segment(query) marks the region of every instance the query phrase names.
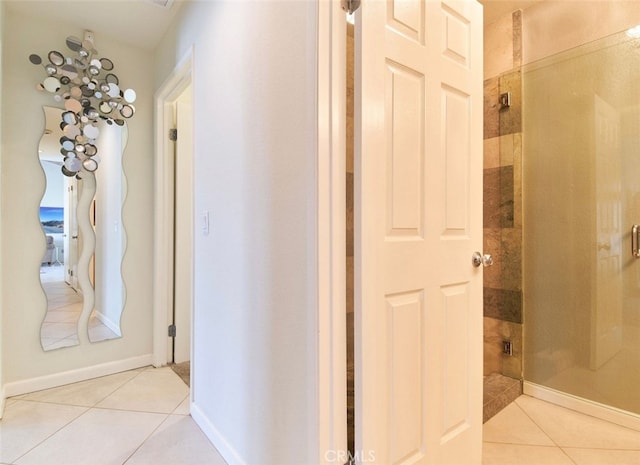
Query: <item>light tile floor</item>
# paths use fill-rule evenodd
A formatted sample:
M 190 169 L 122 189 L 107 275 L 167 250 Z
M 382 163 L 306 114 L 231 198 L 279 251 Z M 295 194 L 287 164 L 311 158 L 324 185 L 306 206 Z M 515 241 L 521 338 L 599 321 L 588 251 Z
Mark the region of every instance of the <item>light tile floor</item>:
M 189 389 L 170 368 L 143 368 L 8 399 L 4 417 L 0 422 L 0 465 L 227 465 L 189 415 Z M 483 465 L 640 465 L 640 432 L 626 428 L 523 395 L 487 422 L 484 426 Z
M 522 396 L 484 424 L 483 465 L 640 465 L 640 432 L 551 404 L 522 394 Z
M 189 389 L 170 368 L 144 368 L 7 399 L 4 417 L 0 422 L 0 465 L 227 465 L 223 459 L 207 439 L 189 415 Z

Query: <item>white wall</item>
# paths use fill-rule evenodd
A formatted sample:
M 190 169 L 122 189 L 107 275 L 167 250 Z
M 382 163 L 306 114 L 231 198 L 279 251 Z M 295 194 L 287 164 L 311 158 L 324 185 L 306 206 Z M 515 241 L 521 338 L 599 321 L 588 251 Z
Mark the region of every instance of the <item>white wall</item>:
M 97 344 L 89 344 L 85 332 L 80 333 L 82 345 L 44 353 L 40 345 L 40 326 L 46 310 L 46 300 L 39 281 L 39 268 L 45 245 L 38 218 L 38 209 L 44 188 L 44 177 L 39 166 L 37 147 L 44 127 L 42 105 L 54 105 L 51 95 L 37 92 L 34 86 L 43 79 L 44 69 L 29 63 L 28 56 L 32 53 L 46 54 L 53 49 L 65 49 L 65 38 L 70 35 L 82 36 L 82 30 L 58 20 L 54 21 L 17 14 L 8 9 L 5 13 L 5 27 L 1 37 L 10 39 L 10 46 L 4 48 L 2 119 L 2 151 L 0 165 L 2 176 L 0 193 L 2 197 L 1 272 L 0 287 L 11 292 L 2 292 L 2 380 L 7 391 L 28 380 L 67 371 L 118 361 L 144 357 L 152 352 L 152 283 L 151 279 L 152 253 L 153 124 L 151 54 L 100 35 L 96 35 L 96 48 L 115 63 L 115 71 L 124 86 L 136 89 L 138 97 L 136 104 L 137 114 L 129 123 L 130 137 L 123 165 L 129 181 L 128 195 L 123 212 L 123 222 L 128 232 L 128 250 L 123 263 L 124 280 L 129 291 L 122 319 L 123 338 Z
M 313 270 L 317 264 L 313 218 L 315 214 L 316 112 L 316 3 L 311 1 L 223 2 L 189 2 L 156 51 L 156 90 L 193 44 L 194 50 L 195 213 L 194 378 L 194 416 L 230 464 L 264 465 L 317 464 L 316 404 L 316 335 L 309 333 L 316 320 Z M 201 234 L 201 212 L 210 212 L 210 235 Z

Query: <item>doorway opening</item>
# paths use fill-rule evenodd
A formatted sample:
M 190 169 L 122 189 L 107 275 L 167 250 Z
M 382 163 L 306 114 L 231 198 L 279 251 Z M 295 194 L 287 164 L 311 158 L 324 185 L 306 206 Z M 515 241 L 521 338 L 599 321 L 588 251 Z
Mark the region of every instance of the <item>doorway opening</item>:
M 192 89 L 190 85 L 184 89 L 173 103 L 174 126 L 169 133 L 174 148 L 173 167 L 173 237 L 172 278 L 173 296 L 168 327 L 169 340 L 167 356 L 169 363 L 180 364 L 190 363 L 191 316 L 192 300 L 193 227 L 192 136 Z
M 154 316 L 154 366 L 160 366 L 170 364 L 187 384 L 191 386 L 192 357 L 193 267 L 193 204 L 193 133 L 192 52 L 181 62 L 164 84 L 156 97 L 157 128 L 156 141 L 159 152 L 156 164 L 155 217 Z

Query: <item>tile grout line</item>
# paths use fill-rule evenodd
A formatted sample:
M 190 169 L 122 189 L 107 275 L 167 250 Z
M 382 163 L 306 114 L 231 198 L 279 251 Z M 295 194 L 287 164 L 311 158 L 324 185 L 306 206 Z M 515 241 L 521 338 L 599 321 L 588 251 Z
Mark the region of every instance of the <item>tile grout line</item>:
M 179 403 L 177 403 L 175 407 L 172 408 L 170 412 L 161 412 L 145 410 L 133 410 L 125 408 L 111 407 L 101 407 L 97 405 L 102 402 L 119 390 L 139 376 L 143 373 L 152 373 L 154 375 L 159 373 L 153 373 L 153 370 L 149 370 L 149 367 L 146 368 L 121 385 L 90 408 L 103 410 L 126 411 L 140 413 L 163 414 L 170 415 L 180 406 L 184 399 L 190 396 L 190 390 L 185 397 L 181 399 Z M 176 374 L 171 370 L 170 372 L 175 376 L 179 378 L 177 374 Z
M 112 411 L 119 412 L 123 412 L 140 413 L 144 414 L 163 415 L 172 415 L 174 411 L 168 412 L 164 411 L 160 412 L 159 411 L 139 410 L 134 410 L 127 408 L 108 407 L 104 407 L 94 406 L 89 409 L 97 410 Z
M 543 427 L 534 420 L 522 406 L 517 403 L 517 398 L 514 402 L 520 410 L 524 413 L 526 417 L 530 419 L 533 424 L 548 438 L 556 447 L 560 448 L 561 446 L 547 433 Z
M 131 460 L 131 459 L 141 448 L 161 427 L 161 426 L 165 424 L 171 415 L 172 414 L 167 414 L 164 420 L 160 422 L 156 428 L 151 431 L 127 458 L 123 461 L 121 465 L 124 465 Z
M 124 461 L 122 465 L 129 461 L 132 457 L 144 444 L 168 419 L 182 403 L 186 399 L 190 397 L 190 391 L 172 408 L 170 412 L 155 412 L 108 407 L 98 407 L 97 405 L 116 392 L 143 373 L 149 371 L 149 367 L 143 367 L 144 369 L 138 372 L 133 376 L 118 386 L 100 400 L 96 401 L 92 406 L 69 404 L 47 401 L 28 399 L 16 399 L 15 402 L 23 401 L 35 404 L 41 404 L 56 405 L 66 407 L 82 408 L 84 410 L 41 440 L 26 451 L 10 462 L 15 463 L 40 446 L 89 412 L 93 410 L 118 411 L 122 412 L 143 413 L 155 415 L 164 415 L 165 417 L 154 430 L 150 432 L 147 436 Z M 180 377 L 171 370 L 171 373 L 178 378 Z M 184 415 L 175 414 L 178 416 L 190 416 L 190 414 Z
M 184 400 L 184 397 L 170 413 L 162 412 L 155 412 L 135 410 L 125 409 L 97 407 L 97 403 L 90 407 L 65 404 L 59 404 L 52 402 L 47 402 L 31 400 L 26 402 L 76 407 L 79 408 L 84 408 L 85 410 L 65 424 L 60 427 L 34 446 L 11 462 L 19 460 L 35 449 L 80 418 L 92 410 L 96 410 L 120 412 L 126 412 L 159 415 L 164 415 L 165 417 L 154 430 L 150 432 L 127 458 L 121 463 L 124 465 L 144 444 L 168 419 L 172 414 Z M 143 372 L 142 371 L 114 390 L 113 393 Z M 112 394 L 108 394 L 105 398 L 110 396 Z
M 23 400 L 28 402 L 50 404 L 64 406 L 70 406 L 86 408 L 94 408 L 101 402 L 138 376 L 142 371 L 136 374 L 116 387 L 110 392 L 100 399 L 90 405 L 79 405 L 71 403 L 64 403 L 53 401 L 33 399 L 24 398 L 15 400 Z M 88 381 L 93 381 L 101 378 L 105 378 L 111 376 L 123 373 L 127 371 L 119 373 L 115 373 L 112 375 L 107 375 L 100 377 L 82 381 L 39 391 L 36 391 L 32 393 L 22 394 L 25 396 L 39 392 L 43 392 L 48 390 L 64 388 L 65 387 L 70 386 Z
M 559 449 L 560 447 L 556 445 L 535 444 L 531 444 L 515 442 L 508 442 L 488 441 L 482 441 L 487 444 L 504 445 L 518 446 L 533 447 L 548 448 Z
M 516 399 L 514 402 L 518 407 L 543 433 L 555 446 L 555 447 L 561 451 L 563 455 L 567 457 L 573 465 L 578 465 L 556 441 L 546 432 L 544 428 L 533 419 L 523 407 L 518 404 Z
M 94 409 L 97 405 L 105 400 L 119 390 L 124 386 L 136 378 L 142 373 L 145 371 L 139 371 L 133 376 L 118 386 L 109 393 L 106 395 L 101 399 L 94 403 L 93 407 Z M 120 372 L 123 373 L 127 373 L 125 372 Z
M 39 447 L 54 436 L 84 415 L 92 409 L 89 407 L 82 407 L 86 409 L 75 417 L 71 419 L 66 423 L 54 431 L 42 440 L 29 449 L 21 455 L 10 462 L 15 463 L 21 459 L 38 447 Z
M 587 450 L 600 451 L 606 451 L 629 452 L 640 452 L 640 446 L 636 449 L 613 448 L 595 447 L 586 447 L 566 446 L 559 446 L 563 449 Z

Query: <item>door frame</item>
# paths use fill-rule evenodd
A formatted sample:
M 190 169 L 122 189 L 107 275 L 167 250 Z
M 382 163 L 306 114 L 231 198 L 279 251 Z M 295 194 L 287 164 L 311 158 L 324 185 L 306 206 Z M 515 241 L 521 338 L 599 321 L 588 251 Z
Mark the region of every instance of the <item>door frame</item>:
M 317 429 L 313 443 L 318 445 L 316 464 L 329 464 L 347 462 L 346 335 L 346 49 L 346 16 L 338 0 L 317 2 L 317 122 L 316 143 L 317 153 L 316 176 L 316 209 L 314 221 L 316 234 L 315 291 L 316 298 L 310 307 L 316 309 L 317 319 L 309 335 L 310 340 L 316 340 L 317 361 L 310 376 L 317 380 L 316 406 L 313 413 L 317 421 Z
M 173 286 L 173 262 L 174 183 L 174 143 L 168 139 L 169 129 L 173 129 L 173 109 L 175 101 L 188 86 L 193 86 L 193 63 L 194 51 L 192 46 L 180 60 L 172 72 L 160 87 L 155 96 L 155 140 L 156 154 L 154 166 L 154 225 L 153 306 L 153 366 L 158 367 L 168 364 L 167 347 L 167 330 L 169 322 L 172 318 Z M 193 329 L 191 329 L 191 357 L 193 363 Z M 193 307 L 190 314 L 193 322 Z

